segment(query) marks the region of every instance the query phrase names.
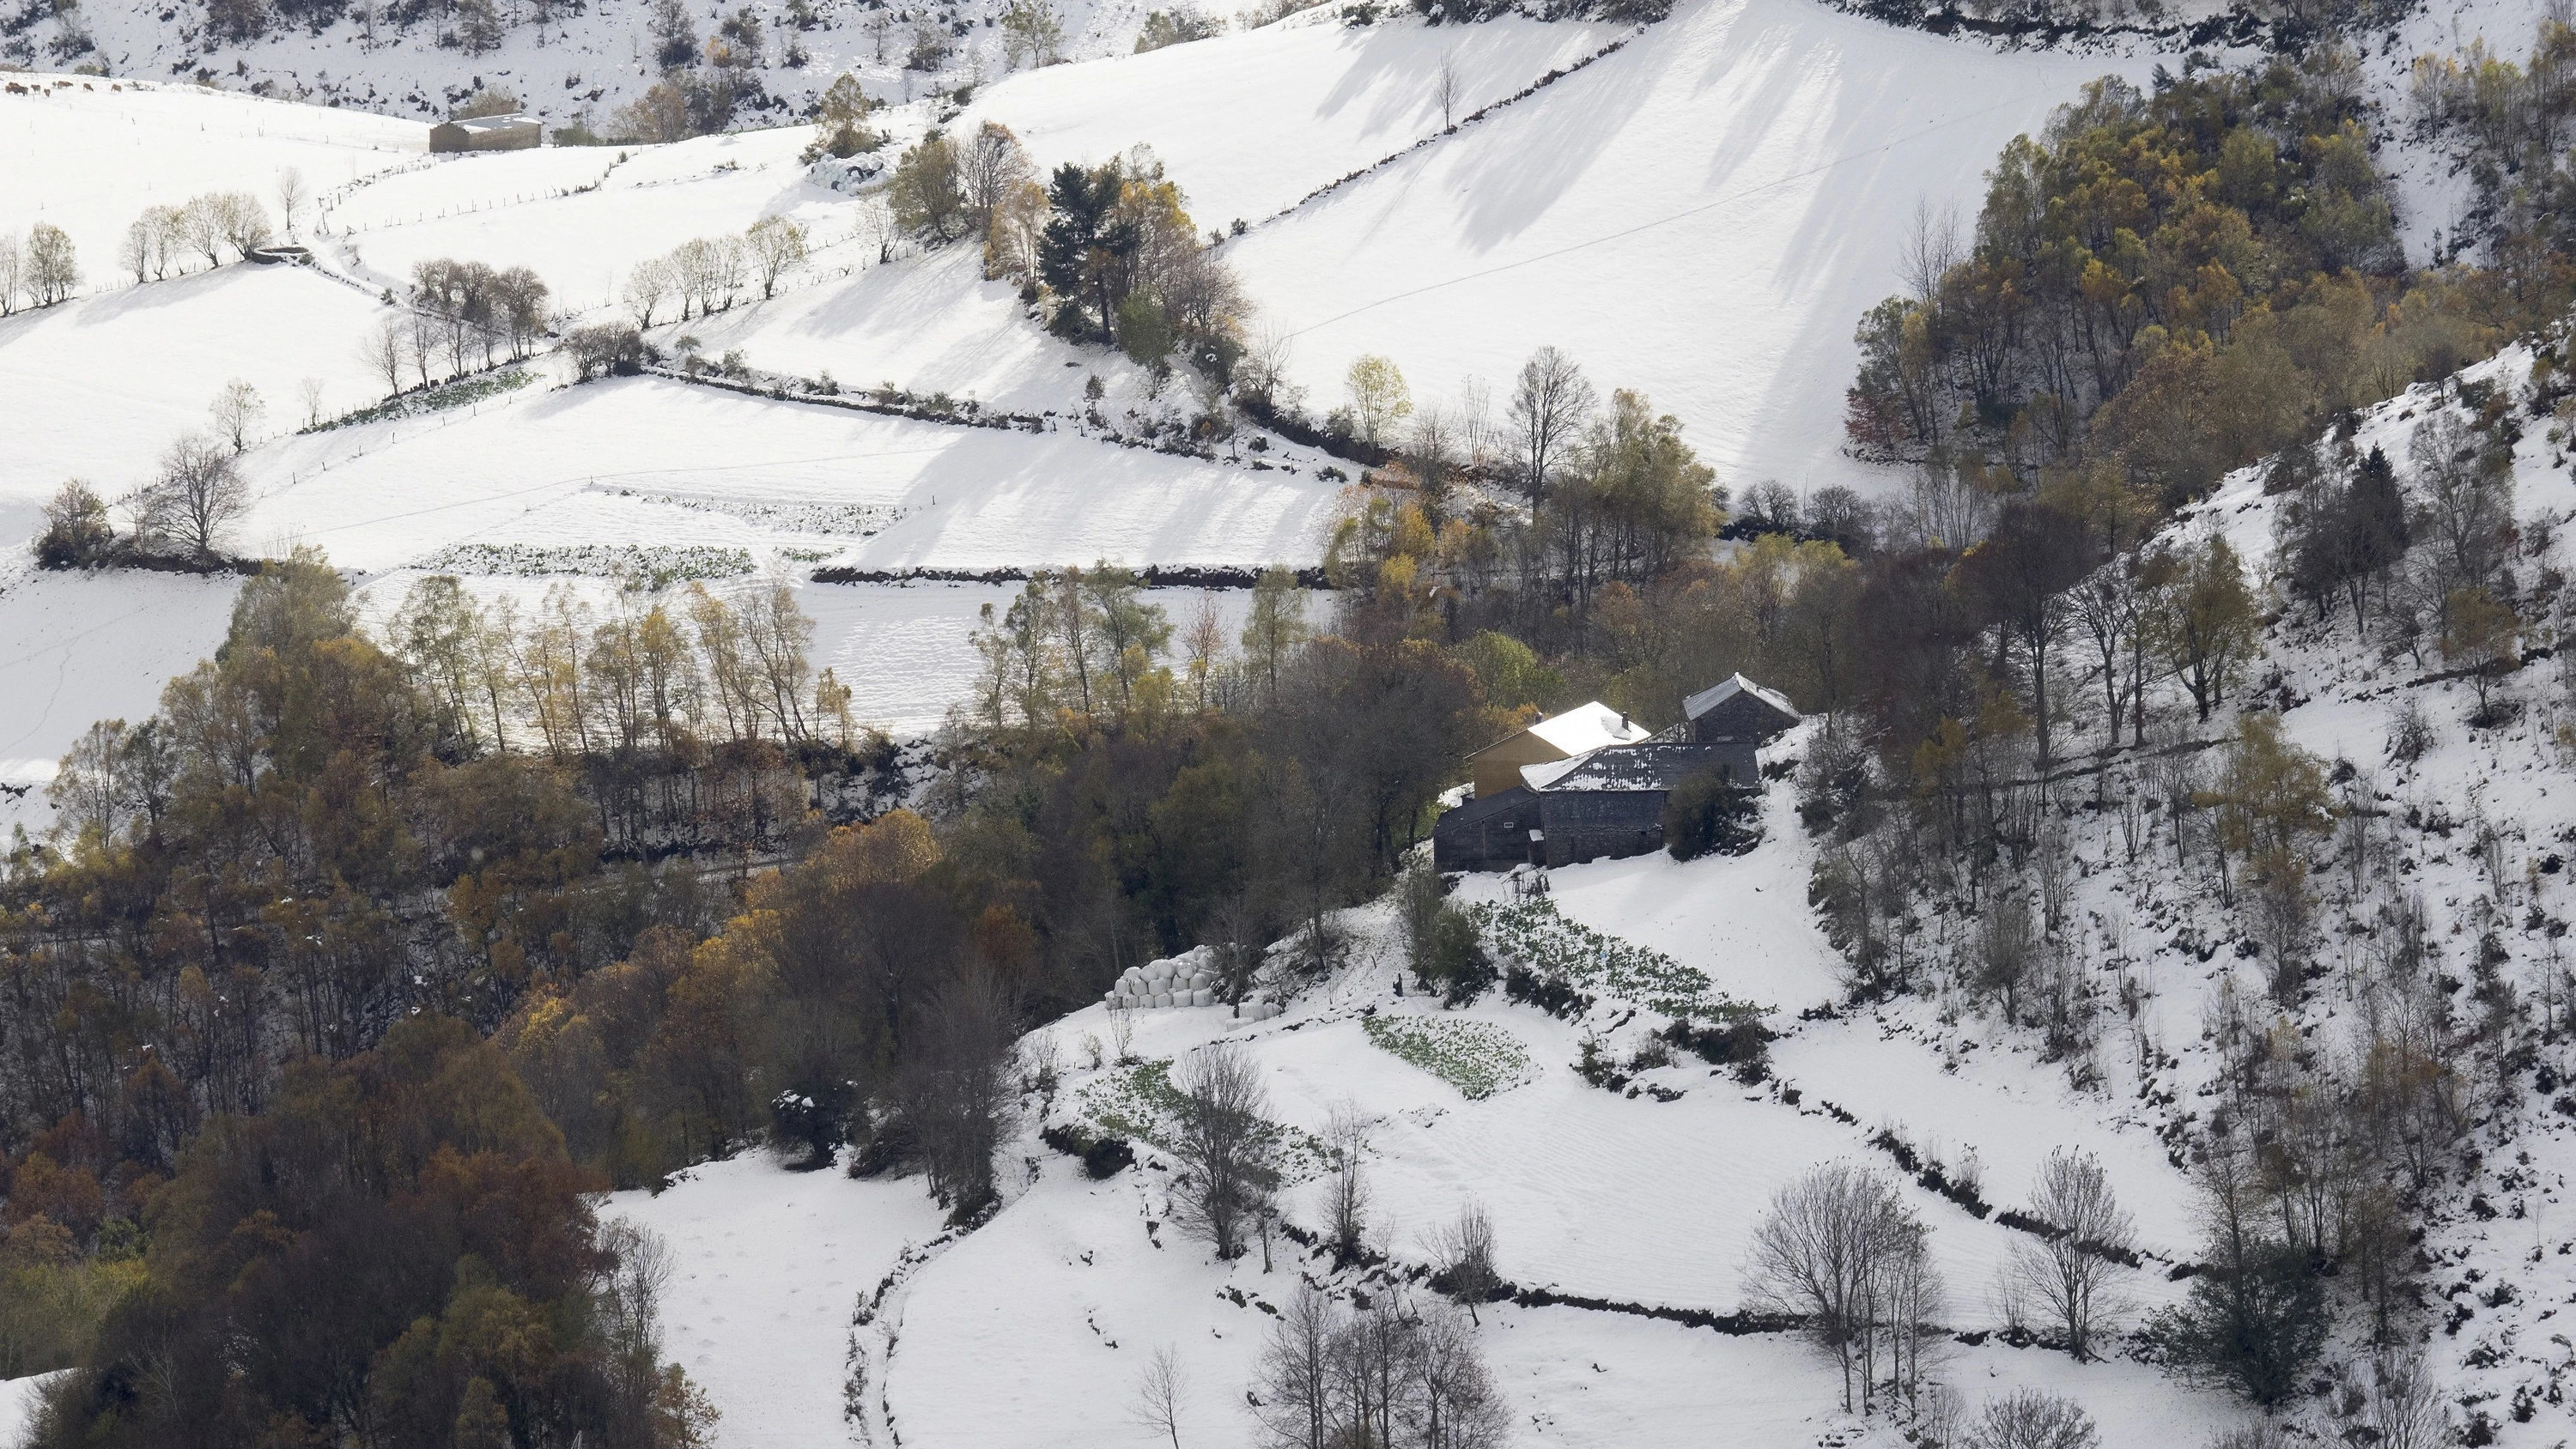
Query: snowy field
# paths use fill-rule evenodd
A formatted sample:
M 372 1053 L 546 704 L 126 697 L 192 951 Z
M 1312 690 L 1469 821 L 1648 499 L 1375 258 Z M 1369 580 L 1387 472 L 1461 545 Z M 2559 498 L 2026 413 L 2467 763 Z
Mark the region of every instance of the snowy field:
M 1608 24 L 1544 23 L 1514 17 L 1481 24 L 1434 27 L 1402 22 L 1353 29 L 1324 7 L 1264 28 L 1077 67 L 1053 67 L 1014 75 L 983 91 L 955 127 L 963 130 L 989 118 L 1019 133 L 1044 171 L 1065 160 L 1096 164 L 1141 143 L 1152 146 L 1204 231 L 1262 220 L 1316 189 L 1439 133 L 1445 121 L 1433 86 L 1444 62 L 1456 78 L 1450 120 L 1463 118 L 1591 55 L 1633 28 Z
M 117 246 L 145 206 L 179 204 L 209 191 L 246 191 L 265 200 L 275 215 L 274 186 L 278 172 L 294 167 L 315 194 L 423 157 L 429 127 L 416 121 L 295 104 L 202 87 L 94 77 L 30 78 L 31 94 L 0 93 L 0 135 L 9 158 L 7 184 L 0 187 L 0 232 L 21 236 L 34 221 L 51 222 L 71 235 L 92 288 L 131 282 L 116 273 Z
M 36 828 L 52 817 L 41 790 L 74 740 L 100 718 L 140 721 L 156 710 L 164 683 L 210 655 L 223 638 L 237 580 L 144 573 L 55 575 L 13 570 L 0 584 L 0 835 L 14 822 Z
M 728 1449 L 797 1449 L 824 1442 L 813 1431 L 838 1421 L 845 1341 L 851 1305 L 891 1269 L 904 1246 L 937 1233 L 938 1209 L 910 1184 L 855 1182 L 834 1169 L 790 1174 L 762 1155 L 691 1168 L 677 1185 L 658 1195 L 635 1191 L 611 1195 L 602 1213 L 654 1231 L 671 1246 L 678 1264 L 662 1302 L 665 1354 L 684 1367 L 725 1413 L 718 1440 Z
M 1262 472 L 1114 446 L 1066 430 L 1042 434 L 921 422 L 640 377 L 554 391 L 533 385 L 489 403 L 397 423 L 371 424 L 284 442 L 250 460 L 259 497 L 244 534 L 320 543 L 340 565 L 372 571 L 407 566 L 439 549 L 468 544 L 566 548 L 602 542 L 768 549 L 802 545 L 839 566 L 985 569 L 1091 563 L 1264 565 L 1318 560 L 1338 485 L 1278 469 Z
M 0 320 L 0 388 L 10 400 L 9 447 L 0 450 L 0 531 L 13 540 L 35 529 L 33 510 L 69 477 L 80 477 L 111 500 L 149 481 L 161 452 L 182 434 L 212 430 L 211 404 L 220 388 L 235 379 L 251 382 L 268 404 L 253 437 L 290 433 L 306 423 L 305 379 L 320 382 L 319 413 L 328 418 L 375 401 L 384 389 L 362 371 L 357 342 L 392 311 L 375 300 L 299 267 L 229 266 L 216 271 L 118 291 Z
M 1587 1029 L 1625 1046 L 1619 1002 L 1566 1022 L 1494 997 L 1456 1014 L 1396 993 L 1385 917 L 1361 911 L 1353 963 L 1267 1023 L 1231 1023 L 1221 1009 L 1139 1012 L 1132 1050 L 1144 1062 L 1179 1058 L 1214 1038 L 1244 1042 L 1262 1069 L 1272 1118 L 1294 1132 L 1321 1132 L 1335 1109 L 1354 1105 L 1370 1124 L 1371 1244 L 1403 1265 L 1427 1261 L 1426 1235 L 1473 1198 L 1494 1216 L 1501 1273 L 1522 1286 L 1634 1306 L 1731 1312 L 1744 1306 L 1747 1239 L 1776 1187 L 1820 1161 L 1884 1162 L 1868 1143 L 1882 1102 L 1986 1155 L 1990 1197 L 2011 1205 L 2047 1147 L 2078 1140 L 2103 1150 L 2153 1252 L 2188 1249 L 2180 1179 L 2145 1133 L 2102 1132 L 2101 1108 L 2052 1085 L 2052 1072 L 2009 1063 L 1953 1079 L 1930 1062 L 1863 1049 L 1868 1023 L 1795 1019 L 1825 965 L 1820 941 L 1702 934 L 1745 900 L 1749 881 L 1803 872 L 1811 849 L 1793 832 L 1740 859 L 1671 866 L 1656 911 L 1623 913 L 1619 862 L 1556 871 L 1560 908 L 1603 929 L 1636 931 L 1650 916 L 1665 950 L 1737 988 L 1767 979 L 1780 988 L 1778 1081 L 1750 1088 L 1696 1063 L 1638 1073 L 1670 1100 L 1589 1087 L 1573 1068 Z M 963 1238 L 934 1240 L 926 1211 L 911 1221 L 920 1259 L 856 1339 L 870 1370 L 866 1425 L 887 1425 L 907 1443 L 1021 1447 L 1145 1442 L 1128 1418 L 1134 1377 L 1156 1348 L 1174 1347 L 1189 1378 L 1183 1442 L 1234 1447 L 1255 1441 L 1242 1397 L 1275 1309 L 1307 1281 L 1365 1286 L 1290 1241 L 1224 1265 L 1173 1225 L 1160 1155 L 1103 1182 L 1033 1140 L 1040 1103 L 1030 1098 L 996 1218 Z M 1598 1309 L 1503 1305 L 1487 1310 L 1480 1337 L 1527 1443 L 1623 1446 L 1898 1443 L 1892 1430 L 1839 1415 L 1831 1365 L 1785 1334 L 1736 1336 Z M 813 1183 L 754 1158 L 704 1171 L 651 1203 L 663 1221 L 689 1223 L 683 1271 L 732 1274 L 690 1321 L 785 1312 L 692 1366 L 729 1414 L 723 1445 L 863 1441 L 830 1395 L 764 1395 L 751 1377 L 762 1364 L 843 1351 L 851 1326 L 754 1284 L 788 1276 L 808 1252 L 799 1235 L 761 1231 L 782 1212 L 770 1200 Z M 2079 1366 L 2060 1352 L 1951 1344 L 1942 1369 L 1968 1408 L 2022 1384 L 2053 1388 L 2088 1405 L 2113 1449 L 2195 1441 L 2235 1417 L 2223 1396 L 2197 1394 L 2125 1358 Z M 1475 1023 L 1519 1043 L 1528 1065 L 1518 1082 L 1477 1100 L 1371 1041 L 1371 1018 Z M 1909 1184 L 1949 1289 L 1945 1321 L 1962 1330 L 2000 1327 L 1991 1291 L 2015 1233 Z M 1045 1029 L 1071 1065 L 1048 1119 L 1083 1119 L 1127 1074 L 1087 1060 L 1114 1032 L 1096 1005 Z M 919 1198 L 917 1181 L 851 1189 L 883 1193 L 841 1220 L 865 1237 Z M 1323 1220 L 1322 1182 L 1309 1177 L 1287 1192 L 1287 1219 L 1311 1229 Z M 2180 1290 L 2152 1272 L 2132 1281 L 2134 1310 L 2173 1300 Z M 1818 1106 L 1830 1097 L 1863 1115 L 1846 1124 Z
M 1687 425 L 1691 442 L 1732 487 L 1774 477 L 1795 487 L 1872 482 L 1881 475 L 1841 457 L 1843 399 L 1858 360 L 1852 331 L 1866 309 L 1900 287 L 1897 261 L 1918 198 L 1972 222 L 1993 157 L 2014 133 L 2038 130 L 2052 109 L 2106 70 L 2147 70 L 2146 62 L 1993 52 L 1978 44 L 1889 28 L 1798 0 L 1686 0 L 1643 40 L 1479 123 L 1256 229 L 1225 249 L 1271 324 L 1294 334 L 1293 372 L 1321 405 L 1339 405 L 1344 371 L 1362 353 L 1394 357 L 1420 397 L 1452 397 L 1470 375 L 1502 394 L 1522 360 L 1542 344 L 1566 349 L 1602 388 L 1636 388 Z
M 439 258 L 482 261 L 497 268 L 528 266 L 553 288 L 553 305 L 578 311 L 611 306 L 619 284 L 635 264 L 694 238 L 740 233 L 765 216 L 787 216 L 808 224 L 815 245 L 847 242 L 857 208 L 846 198 L 807 184 L 798 155 L 813 137 L 810 126 L 710 136 L 661 147 L 573 148 L 441 157 L 435 164 L 357 188 L 328 212 L 334 258 L 355 256 L 359 269 L 374 285 L 404 284 L 418 261 Z
M 11 1444 L 32 1425 L 36 1393 L 49 1376 L 39 1375 L 20 1379 L 0 1380 L 0 1445 Z

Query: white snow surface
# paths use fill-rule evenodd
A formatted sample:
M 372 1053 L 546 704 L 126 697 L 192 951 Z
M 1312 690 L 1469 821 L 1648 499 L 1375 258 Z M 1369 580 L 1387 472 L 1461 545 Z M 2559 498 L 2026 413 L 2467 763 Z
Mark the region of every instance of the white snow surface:
M 0 832 L 15 820 L 38 824 L 50 817 L 41 792 L 74 739 L 99 719 L 139 721 L 156 710 L 164 683 L 212 653 L 223 637 L 237 580 L 150 573 L 48 574 L 19 569 L 0 581 L 0 619 L 6 619 L 6 642 L 0 642 Z
M 1917 198 L 1972 221 L 1998 150 L 2105 71 L 2145 70 L 2141 60 L 2010 54 L 1836 14 L 1801 0 L 1686 0 L 1636 43 L 1481 121 L 1257 228 L 1225 250 L 1273 325 L 1294 334 L 1293 371 L 1319 409 L 1342 404 L 1344 371 L 1363 353 L 1395 357 L 1420 397 L 1452 397 L 1471 374 L 1504 396 L 1520 363 L 1540 345 L 1563 347 L 1602 388 L 1634 388 L 1688 425 L 1690 441 L 1732 486 L 1774 477 L 1795 486 L 1874 481 L 1879 474 L 1841 456 L 1843 399 L 1859 356 L 1851 335 L 1865 310 L 1899 288 L 1897 263 Z
M 417 122 L 199 87 L 100 77 L 9 76 L 29 94 L 0 93 L 0 153 L 9 156 L 7 184 L 0 187 L 0 233 L 22 236 L 34 221 L 64 228 L 77 246 L 85 279 L 93 288 L 132 281 L 117 274 L 117 245 L 145 206 L 182 204 L 197 194 L 243 190 L 261 199 L 275 220 L 274 186 L 279 172 L 293 167 L 315 195 L 423 157 L 429 128 Z
M 768 399 L 652 377 L 555 390 L 533 386 L 477 407 L 285 440 L 252 460 L 259 499 L 243 531 L 319 543 L 343 566 L 372 570 L 396 568 L 461 542 L 569 547 L 600 542 L 767 547 L 789 539 L 832 549 L 834 562 L 869 568 L 997 568 L 1112 562 L 1251 565 L 1316 561 L 1338 488 L 1308 475 L 1257 471 L 1108 444 L 1067 430 L 1040 434 L 926 422 Z M 761 510 L 787 506 L 843 510 L 839 519 L 772 524 Z
M 234 379 L 251 383 L 267 406 L 251 436 L 287 434 L 305 424 L 303 381 L 321 381 L 320 414 L 333 417 L 377 400 L 382 384 L 362 373 L 356 347 L 363 333 L 393 312 L 374 299 L 304 268 L 236 265 L 0 319 L 0 387 L 10 399 L 9 446 L 0 452 L 0 534 L 13 539 L 34 530 L 34 511 L 65 479 L 78 476 L 111 501 L 150 481 L 160 454 L 180 436 L 214 430 L 210 406 L 221 387 Z
M 51 1375 L 37 1375 L 0 1381 L 0 1446 L 14 1446 L 33 1426 L 37 1394 Z
M 659 1195 L 636 1191 L 612 1194 L 602 1212 L 655 1232 L 671 1246 L 678 1263 L 662 1303 L 665 1355 L 685 1368 L 724 1413 L 718 1441 L 729 1449 L 797 1449 L 838 1441 L 843 1348 L 852 1303 L 890 1270 L 905 1245 L 937 1231 L 938 1209 L 908 1184 L 853 1181 L 835 1169 L 789 1173 L 763 1155 L 697 1166 Z
M 1273 26 L 1078 67 L 1052 67 L 1015 74 L 981 92 L 955 126 L 965 130 L 988 118 L 1012 127 L 1045 170 L 1065 161 L 1097 164 L 1140 144 L 1149 145 L 1184 192 L 1188 208 L 1204 231 L 1265 219 L 1313 190 L 1441 132 L 1444 120 L 1433 82 L 1445 62 L 1457 80 L 1449 121 L 1456 122 L 1597 51 L 1633 27 L 1580 23 L 1545 23 L 1514 17 L 1479 24 L 1436 27 L 1401 21 L 1367 27 L 1344 26 L 1325 8 Z

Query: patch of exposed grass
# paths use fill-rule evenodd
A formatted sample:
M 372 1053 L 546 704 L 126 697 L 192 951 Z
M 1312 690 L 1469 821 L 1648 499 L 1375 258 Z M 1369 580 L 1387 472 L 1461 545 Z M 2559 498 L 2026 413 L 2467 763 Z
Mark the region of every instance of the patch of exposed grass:
M 1382 1014 L 1366 1019 L 1363 1030 L 1371 1042 L 1394 1056 L 1450 1083 L 1471 1100 L 1483 1099 L 1525 1083 L 1532 1075 L 1532 1060 L 1528 1049 L 1514 1034 L 1492 1023 L 1445 1016 L 1399 1016 Z

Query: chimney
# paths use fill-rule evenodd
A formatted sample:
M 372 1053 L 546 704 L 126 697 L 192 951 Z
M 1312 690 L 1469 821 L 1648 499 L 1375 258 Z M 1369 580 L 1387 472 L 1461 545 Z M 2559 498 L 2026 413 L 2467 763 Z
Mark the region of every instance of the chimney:
M 1627 713 L 1623 711 L 1620 716 L 1620 726 L 1623 733 L 1629 732 L 1631 727 L 1629 717 Z

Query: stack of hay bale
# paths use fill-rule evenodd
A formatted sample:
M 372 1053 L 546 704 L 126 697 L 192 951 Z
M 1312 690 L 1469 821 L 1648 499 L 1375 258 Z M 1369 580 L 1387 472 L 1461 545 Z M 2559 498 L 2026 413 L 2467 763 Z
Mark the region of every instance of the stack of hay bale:
M 1200 1007 L 1223 1004 L 1218 1000 L 1211 952 L 1204 945 L 1174 958 L 1155 961 L 1123 973 L 1104 998 L 1104 1003 L 1113 1009 Z M 1280 1014 L 1283 1008 L 1256 995 L 1243 1001 L 1240 1014 L 1247 1019 L 1259 1020 Z

